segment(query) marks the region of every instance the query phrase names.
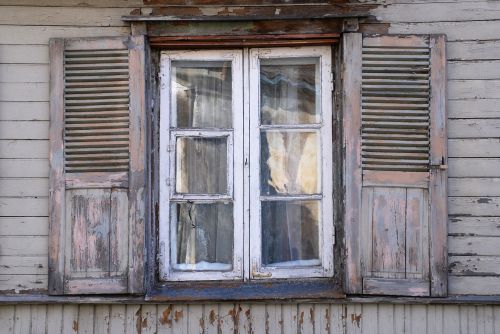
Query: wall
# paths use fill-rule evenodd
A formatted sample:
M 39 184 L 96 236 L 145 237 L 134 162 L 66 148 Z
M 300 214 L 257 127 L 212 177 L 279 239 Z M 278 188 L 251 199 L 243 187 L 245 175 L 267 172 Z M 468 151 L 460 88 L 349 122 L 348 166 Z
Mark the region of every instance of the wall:
M 450 269 L 449 286 L 451 294 L 500 294 L 500 173 L 500 1 L 466 0 L 377 0 L 385 5 L 374 10 L 374 15 L 381 22 L 364 26 L 368 30 L 387 30 L 391 33 L 444 33 L 448 35 L 449 93 L 449 249 Z M 48 41 L 50 37 L 101 36 L 126 35 L 130 30 L 119 18 L 142 4 L 140 0 L 85 0 L 0 0 L 0 290 L 23 292 L 35 290 L 44 291 L 47 286 L 48 176 L 48 100 L 49 96 Z M 189 329 L 203 324 L 206 333 L 238 327 L 258 333 L 282 327 L 296 331 L 297 325 L 304 332 L 322 332 L 329 323 L 329 332 L 378 332 L 455 333 L 500 331 L 500 308 L 488 306 L 436 306 L 365 304 L 298 305 L 294 304 L 272 305 L 253 304 L 236 307 L 235 319 L 232 304 L 176 305 L 164 319 L 168 305 L 136 305 L 102 305 L 0 306 L 0 333 L 25 333 L 29 332 L 68 333 L 78 327 L 78 332 L 102 332 L 98 329 L 103 325 L 111 331 L 116 328 L 139 329 L 143 332 L 172 331 L 179 326 Z M 324 318 L 328 309 L 329 322 Z M 246 314 L 250 306 L 249 319 Z
M 308 333 L 360 333 L 399 334 L 403 333 L 422 334 L 432 334 L 451 333 L 455 334 L 500 333 L 500 306 L 444 306 L 351 304 L 347 305 L 307 304 L 266 305 L 262 304 L 213 304 L 209 305 L 70 305 L 20 305 L 13 307 L 0 306 L 0 333 L 65 333 L 143 333 L 253 333 L 257 334 L 272 333 Z

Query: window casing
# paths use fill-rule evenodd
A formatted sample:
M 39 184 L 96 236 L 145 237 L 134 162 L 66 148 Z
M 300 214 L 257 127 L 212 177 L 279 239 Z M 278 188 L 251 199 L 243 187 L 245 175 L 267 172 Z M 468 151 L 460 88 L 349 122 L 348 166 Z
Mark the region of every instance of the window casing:
M 282 278 L 333 277 L 333 239 L 332 124 L 332 76 L 330 47 L 301 47 L 297 48 L 268 48 L 198 51 L 164 51 L 161 56 L 160 71 L 160 198 L 159 255 L 160 279 L 170 281 L 243 279 L 250 280 Z M 265 237 L 273 237 L 269 230 L 263 231 L 263 211 L 267 211 L 273 219 L 268 224 L 275 234 L 281 231 L 272 225 L 280 219 L 289 232 L 287 237 L 279 236 L 269 242 Z M 225 160 L 203 152 L 203 142 L 217 139 L 225 143 Z M 224 187 L 211 191 L 199 183 L 210 184 L 215 175 L 214 160 L 219 163 L 218 174 L 225 174 Z M 232 221 L 224 226 L 216 226 L 225 234 L 225 238 L 213 232 L 214 224 L 224 224 L 221 206 L 232 206 Z M 212 112 L 217 108 L 233 120 L 227 123 L 224 119 L 193 121 L 197 116 Z M 228 67 L 231 73 L 230 110 L 227 114 L 228 104 L 217 102 L 229 89 L 221 86 L 221 81 L 227 80 Z M 280 119 L 263 119 L 263 107 L 270 109 L 269 103 L 261 101 L 267 98 L 273 100 L 276 112 L 283 114 Z M 179 118 L 179 99 L 184 99 L 185 110 L 180 112 L 199 115 Z M 262 83 L 266 80 L 270 81 L 270 96 L 262 92 Z M 225 263 L 218 263 L 218 255 L 231 250 L 231 260 L 224 255 Z M 191 158 L 187 158 L 187 141 L 193 141 Z M 200 176 L 188 180 L 191 172 L 184 169 L 193 169 Z M 263 78 L 263 67 L 268 66 L 268 76 Z M 281 246 L 289 249 L 288 255 L 275 246 Z M 217 210 L 216 218 L 205 213 Z M 299 117 L 289 115 L 294 107 Z M 262 175 L 265 169 L 269 174 L 265 181 Z M 199 219 L 192 212 L 198 212 L 205 219 Z M 183 72 L 184 76 L 177 79 L 176 75 Z M 233 232 L 231 242 L 228 227 Z M 300 108 L 312 109 L 303 113 Z M 263 262 L 263 253 L 269 254 Z

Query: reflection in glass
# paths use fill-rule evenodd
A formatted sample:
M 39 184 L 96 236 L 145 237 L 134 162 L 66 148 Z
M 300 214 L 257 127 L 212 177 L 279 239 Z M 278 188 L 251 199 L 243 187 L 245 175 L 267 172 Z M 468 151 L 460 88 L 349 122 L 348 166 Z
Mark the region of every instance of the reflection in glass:
M 317 59 L 303 59 L 293 60 L 294 64 L 287 64 L 287 59 L 280 59 L 278 60 L 263 60 L 260 67 L 260 95 L 261 121 L 263 125 L 276 124 L 302 124 L 319 123 L 319 115 L 317 99 L 319 95 L 319 85 L 316 84 L 317 76 Z M 303 64 L 296 64 L 299 60 Z
M 261 131 L 261 195 L 290 194 L 312 194 L 319 193 L 320 189 L 319 183 L 320 179 L 318 155 L 319 149 L 319 142 L 317 132 L 281 131 Z
M 172 106 L 177 118 L 177 123 L 173 122 L 172 126 L 182 128 L 203 127 L 232 128 L 231 108 L 232 100 L 232 83 L 231 62 L 213 61 L 172 61 Z
M 176 193 L 204 194 L 227 194 L 227 138 L 208 138 L 186 137 L 179 137 L 176 142 Z
M 320 201 L 263 201 L 261 214 L 262 216 L 262 264 L 283 267 L 312 266 L 320 264 L 319 255 L 319 237 L 318 226 L 320 211 Z
M 233 205 L 220 203 L 203 204 L 189 203 L 173 204 L 174 215 L 177 219 L 176 233 L 177 233 L 176 255 L 174 269 L 179 270 L 206 270 L 227 271 L 232 269 L 233 254 Z

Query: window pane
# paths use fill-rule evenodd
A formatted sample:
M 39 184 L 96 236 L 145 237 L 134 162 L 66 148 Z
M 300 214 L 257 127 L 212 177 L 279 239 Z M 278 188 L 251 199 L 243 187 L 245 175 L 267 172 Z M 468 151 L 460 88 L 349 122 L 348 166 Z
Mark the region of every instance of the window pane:
M 266 125 L 271 124 L 300 124 L 319 123 L 319 114 L 317 98 L 319 97 L 319 85 L 316 84 L 317 79 L 317 59 L 284 59 L 262 60 L 260 69 L 261 119 L 262 124 Z
M 280 131 L 272 131 L 261 131 L 261 195 L 290 194 L 310 194 L 319 193 L 320 189 L 320 177 L 318 156 L 319 148 L 318 132 Z
M 263 201 L 261 214 L 262 216 L 262 264 L 282 267 L 293 266 L 309 266 L 320 265 L 319 254 L 319 233 L 318 225 L 320 218 L 320 201 Z
M 227 194 L 227 138 L 209 138 L 179 137 L 176 143 L 176 193 L 203 194 Z
M 204 127 L 231 128 L 232 124 L 231 108 L 232 102 L 232 83 L 231 62 L 199 61 L 191 61 L 175 62 L 172 62 L 172 104 L 173 109 L 176 114 L 177 122 L 173 122 L 172 126 L 181 128 Z
M 176 256 L 174 269 L 179 270 L 207 270 L 226 271 L 232 269 L 233 251 L 233 205 L 220 203 L 206 204 L 184 203 L 173 204 L 173 212 L 176 212 L 177 222 L 176 231 L 177 235 Z

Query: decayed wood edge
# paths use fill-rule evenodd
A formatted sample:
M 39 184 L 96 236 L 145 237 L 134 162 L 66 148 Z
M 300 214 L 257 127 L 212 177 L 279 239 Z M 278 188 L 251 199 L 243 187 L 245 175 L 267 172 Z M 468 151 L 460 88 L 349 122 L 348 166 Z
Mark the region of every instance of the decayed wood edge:
M 49 161 L 50 165 L 49 184 L 49 234 L 48 267 L 48 294 L 62 294 L 64 290 L 63 282 L 64 278 L 64 215 L 65 190 L 64 169 L 64 145 L 63 141 L 64 121 L 64 39 L 51 39 L 49 43 L 50 75 L 50 134 L 49 132 L 50 146 Z
M 447 220 L 448 216 L 447 205 L 447 168 L 431 168 L 430 175 L 430 253 L 431 296 L 447 296 Z M 446 68 L 446 39 L 444 35 L 430 35 L 430 46 L 431 51 L 430 60 L 430 85 L 431 89 L 430 106 L 430 159 L 431 165 L 447 165 L 447 109 L 446 105 L 447 97 L 446 87 L 447 83 Z
M 76 279 L 72 278 L 65 281 L 65 294 L 118 294 L 127 292 L 127 278 L 95 278 L 97 279 L 87 278 Z
M 92 172 L 90 173 L 75 173 L 67 174 L 65 178 L 65 185 L 66 189 L 79 189 L 86 188 L 84 189 L 95 188 L 128 188 L 128 172 Z
M 389 186 L 402 187 L 423 188 L 427 189 L 429 184 L 429 172 L 404 172 L 394 171 L 388 174 L 387 172 L 373 171 L 368 170 L 363 172 L 363 186 L 372 186 L 391 187 Z
M 377 278 L 363 278 L 363 292 L 367 294 L 405 296 L 429 296 L 429 281 L 426 279 L 399 279 Z
M 342 87 L 343 123 L 344 135 L 343 144 L 345 152 L 344 183 L 345 189 L 344 208 L 345 212 L 344 217 L 345 245 L 346 249 L 345 292 L 350 293 L 362 293 L 360 229 L 361 193 L 362 176 L 361 171 L 361 142 L 360 138 L 361 120 L 361 71 L 362 59 L 361 55 L 362 45 L 362 33 L 348 33 L 343 35 Z
M 147 160 L 148 151 L 146 146 L 147 142 L 148 120 L 146 112 L 145 51 L 145 36 L 131 36 L 129 42 L 130 110 L 129 142 L 130 152 L 129 187 L 129 249 L 128 292 L 136 294 L 144 293 L 145 255 L 145 228 L 147 217 L 147 202 L 149 198 L 148 194 L 149 190 L 147 186 Z

